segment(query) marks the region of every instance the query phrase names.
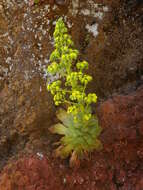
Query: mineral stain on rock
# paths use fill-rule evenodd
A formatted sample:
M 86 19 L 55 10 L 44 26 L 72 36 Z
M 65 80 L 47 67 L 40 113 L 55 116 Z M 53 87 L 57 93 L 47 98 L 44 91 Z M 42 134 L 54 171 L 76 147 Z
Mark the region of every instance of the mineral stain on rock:
M 142 123 L 143 125 L 143 92 L 142 88 L 143 80 L 143 20 L 142 16 L 143 10 L 143 6 L 142 1 L 132 0 L 134 1 L 88 0 L 54 0 L 56 1 L 46 0 L 33 6 L 29 6 L 28 0 L 21 1 L 5 0 L 0 1 L 0 168 L 5 167 L 1 173 L 0 180 L 0 190 L 31 189 L 43 189 L 47 190 L 60 189 L 113 190 L 142 190 L 143 182 L 142 164 L 143 154 L 143 144 L 142 140 L 143 130 Z M 49 56 L 53 48 L 53 40 L 52 35 L 55 24 L 55 22 L 61 15 L 69 29 L 77 49 L 79 49 L 81 59 L 86 59 L 89 63 L 90 67 L 88 72 L 93 76 L 93 81 L 89 89 L 96 92 L 99 97 L 98 115 L 103 131 L 101 138 L 105 149 L 99 153 L 93 153 L 90 161 L 83 161 L 81 168 L 76 171 L 71 171 L 68 167 L 66 161 L 54 160 L 51 155 L 52 145 L 54 137 L 49 134 L 48 128 L 54 121 L 56 108 L 54 106 L 50 95 L 46 90 L 46 68 L 49 63 Z M 41 152 L 44 156 L 42 160 L 37 154 L 37 152 Z M 19 159 L 18 161 L 11 161 L 11 159 Z M 9 165 L 5 166 L 8 161 Z M 35 156 L 27 156 L 31 154 Z M 34 176 L 30 180 L 30 176 Z

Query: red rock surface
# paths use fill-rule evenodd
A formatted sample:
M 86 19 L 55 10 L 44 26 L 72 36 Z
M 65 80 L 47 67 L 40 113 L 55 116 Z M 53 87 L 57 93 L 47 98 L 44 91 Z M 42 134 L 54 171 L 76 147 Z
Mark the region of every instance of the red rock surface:
M 0 190 L 62 190 L 66 189 L 71 190 L 142 190 L 143 188 L 143 112 L 143 87 L 140 87 L 137 91 L 128 95 L 115 96 L 109 100 L 101 104 L 99 110 L 100 123 L 103 128 L 103 132 L 101 137 L 104 147 L 103 151 L 94 153 L 90 156 L 89 160 L 85 159 L 81 162 L 80 168 L 76 169 L 70 169 L 66 163 L 66 161 L 55 159 L 51 156 L 32 156 L 21 158 L 17 162 L 12 162 L 3 169 L 0 176 Z
M 114 92 L 119 93 L 128 92 L 137 88 L 143 81 L 143 48 L 142 2 L 138 0 L 78 0 L 40 0 L 38 5 L 33 6 L 29 6 L 29 0 L 19 1 L 21 0 L 0 0 L 0 168 L 2 168 L 11 157 L 16 156 L 22 151 L 33 147 L 37 152 L 43 139 L 47 140 L 54 139 L 48 132 L 47 128 L 52 124 L 55 116 L 55 108 L 51 96 L 47 93 L 46 86 L 46 68 L 49 63 L 49 56 L 53 49 L 53 40 L 52 36 L 56 19 L 63 15 L 69 28 L 69 32 L 71 35 L 76 47 L 80 53 L 80 59 L 86 59 L 89 63 L 89 74 L 93 76 L 93 80 L 89 87 L 90 92 L 96 92 L 99 98 L 108 98 Z M 94 32 L 90 30 L 96 28 L 98 23 L 98 31 L 98 36 L 94 37 Z M 51 147 L 44 146 L 47 151 Z
M 55 176 L 54 175 L 53 169 L 49 163 L 50 163 L 47 159 L 43 159 L 41 160 L 37 158 L 29 157 L 31 158 L 24 158 L 19 160 L 18 162 L 9 164 L 4 170 L 4 173 L 1 179 L 0 185 L 0 189 L 3 190 L 17 190 L 15 189 L 24 190 L 32 190 L 36 189 L 39 190 L 54 189 L 58 189 L 58 188 L 60 184 L 60 179 Z

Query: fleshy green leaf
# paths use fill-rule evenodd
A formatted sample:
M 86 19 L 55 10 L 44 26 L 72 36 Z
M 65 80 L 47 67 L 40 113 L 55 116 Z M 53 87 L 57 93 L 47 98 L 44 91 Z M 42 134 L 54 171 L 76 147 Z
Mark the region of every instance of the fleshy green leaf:
M 61 110 L 58 110 L 57 114 L 56 114 L 58 119 L 66 126 L 69 127 L 69 126 L 73 126 L 73 117 L 69 114 L 63 109 L 59 109 Z
M 71 153 L 73 149 L 72 145 L 71 144 L 67 144 L 69 145 L 64 146 L 61 150 L 60 154 L 62 158 L 64 158 L 68 157 Z
M 103 146 L 100 140 L 96 139 L 95 145 L 94 143 L 93 146 L 94 144 L 94 149 L 98 150 L 98 151 L 102 150 Z
M 56 124 L 49 128 L 50 132 L 53 133 L 59 134 L 62 135 L 66 135 L 67 131 L 67 128 L 63 125 L 59 123 L 57 124 Z

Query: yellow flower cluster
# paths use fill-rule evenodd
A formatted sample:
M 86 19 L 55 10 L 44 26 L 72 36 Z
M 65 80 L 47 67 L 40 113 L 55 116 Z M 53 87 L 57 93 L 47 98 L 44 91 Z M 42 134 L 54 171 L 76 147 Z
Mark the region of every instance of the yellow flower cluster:
M 54 75 L 58 72 L 59 66 L 56 62 L 52 62 L 52 64 L 47 68 L 47 72 L 48 72 Z
M 87 85 L 91 80 L 92 82 L 92 77 L 89 75 L 83 75 L 83 78 L 80 79 L 81 83 L 84 83 L 82 84 Z
M 80 62 L 79 61 L 76 65 L 77 69 L 79 69 L 81 71 L 84 69 L 88 69 L 88 62 L 84 61 Z
M 55 106 L 56 105 L 57 106 L 64 102 L 65 96 L 66 93 L 64 91 L 60 91 L 58 92 L 54 95 Z
M 77 107 L 74 105 L 73 106 L 69 106 L 67 112 L 68 114 L 72 113 L 73 115 L 77 115 L 78 111 Z
M 51 92 L 52 95 L 54 95 L 54 101 L 56 106 L 64 102 L 66 93 L 63 89 L 62 91 L 61 85 L 61 81 L 59 80 L 55 81 L 53 83 L 49 84 L 47 84 L 47 90 Z
M 61 82 L 62 81 L 58 80 L 51 83 L 52 84 L 47 84 L 47 90 L 51 92 L 52 96 L 53 95 L 58 91 L 61 91 L 62 90 L 60 86 L 61 86 Z
M 87 97 L 85 97 L 85 100 L 87 104 L 96 103 L 97 101 L 97 95 L 94 93 L 89 93 Z
M 60 59 L 60 54 L 58 50 L 56 49 L 51 53 L 50 58 L 50 60 L 51 62 L 56 61 Z
M 90 75 L 83 74 L 80 70 L 79 72 L 72 72 L 68 75 L 67 76 L 66 81 L 67 79 L 66 83 L 67 85 L 71 85 L 73 87 L 77 86 L 78 82 L 79 82 L 84 85 L 85 89 L 86 87 L 86 86 L 88 83 L 89 82 L 93 79 L 92 78 Z

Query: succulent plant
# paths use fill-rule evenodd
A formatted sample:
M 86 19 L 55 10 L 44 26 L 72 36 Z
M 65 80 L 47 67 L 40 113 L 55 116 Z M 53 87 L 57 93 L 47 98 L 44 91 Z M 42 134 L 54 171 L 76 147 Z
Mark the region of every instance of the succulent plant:
M 59 145 L 57 144 L 61 145 L 55 150 L 55 154 L 56 156 L 60 156 L 62 158 L 66 158 L 70 156 L 71 156 L 70 161 L 70 165 L 72 166 L 79 160 L 77 159 L 83 158 L 84 154 L 89 153 L 87 152 L 91 152 L 95 149 L 99 151 L 102 147 L 101 141 L 96 138 L 100 135 L 101 131 L 101 127 L 99 127 L 97 117 L 93 116 L 85 123 L 78 123 L 74 121 L 74 118 L 72 114 L 68 114 L 65 110 L 61 109 L 57 112 L 57 118 L 62 122 L 56 124 L 49 129 L 52 133 L 58 134 L 63 136 L 58 143 L 55 144 Z
M 69 34 L 67 34 L 67 29 L 61 17 L 56 23 L 54 34 L 54 42 L 55 50 L 51 53 L 50 58 L 51 63 L 47 69 L 47 73 L 54 76 L 58 74 L 60 78 L 51 82 L 47 79 L 47 90 L 51 92 L 56 106 L 63 104 L 67 107 L 67 111 L 60 109 L 57 114 L 58 119 L 62 122 L 57 124 L 50 128 L 51 133 L 56 133 L 63 136 L 58 143 L 59 147 L 55 151 L 56 155 L 64 158 L 71 156 L 71 163 L 82 157 L 85 153 L 93 151 L 95 149 L 99 149 L 102 147 L 101 142 L 96 138 L 100 135 L 101 129 L 98 124 L 98 120 L 96 116 L 92 114 L 91 104 L 97 102 L 97 97 L 95 93 L 86 93 L 86 88 L 88 83 L 92 80 L 91 76 L 84 73 L 86 69 L 88 69 L 88 61 L 81 61 L 77 60 L 78 55 L 78 51 L 74 48 L 74 44 Z

